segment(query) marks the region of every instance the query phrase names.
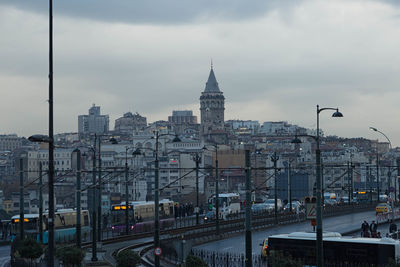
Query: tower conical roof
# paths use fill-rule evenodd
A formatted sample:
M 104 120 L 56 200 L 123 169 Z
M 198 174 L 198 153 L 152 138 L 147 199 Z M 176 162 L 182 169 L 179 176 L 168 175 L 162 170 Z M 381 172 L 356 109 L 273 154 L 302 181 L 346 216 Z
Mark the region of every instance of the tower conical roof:
M 204 92 L 220 92 L 220 91 L 217 80 L 216 81 L 215 75 L 213 69 L 214 68 L 211 68 L 207 83 L 206 82 L 206 86 Z

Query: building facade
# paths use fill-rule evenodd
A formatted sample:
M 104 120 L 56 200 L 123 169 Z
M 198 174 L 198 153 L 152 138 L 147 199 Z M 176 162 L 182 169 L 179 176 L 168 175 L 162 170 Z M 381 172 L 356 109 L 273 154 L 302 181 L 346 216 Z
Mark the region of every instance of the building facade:
M 93 104 L 93 105 L 89 110 L 89 114 L 87 115 L 79 115 L 78 118 L 78 133 L 81 134 L 104 134 L 108 132 L 109 130 L 109 115 L 101 115 L 100 112 L 100 106 L 95 106 L 95 104 Z
M 227 143 L 226 134 L 224 130 L 224 113 L 225 109 L 224 104 L 225 98 L 222 91 L 220 91 L 212 66 L 210 72 L 206 85 L 205 89 L 202 93 L 200 99 L 200 105 L 201 121 L 200 132 L 201 136 L 204 140 L 208 140 L 213 141 L 217 143 Z
M 139 113 L 132 114 L 131 112 L 127 112 L 121 117 L 115 120 L 115 126 L 114 128 L 115 132 L 120 133 L 126 133 L 131 134 L 134 132 L 140 131 L 147 127 L 147 121 L 146 117 L 141 116 Z

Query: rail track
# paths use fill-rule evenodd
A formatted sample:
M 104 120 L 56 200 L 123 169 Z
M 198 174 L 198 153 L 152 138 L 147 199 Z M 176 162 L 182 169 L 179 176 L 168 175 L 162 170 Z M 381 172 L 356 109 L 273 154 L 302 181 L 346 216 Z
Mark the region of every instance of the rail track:
M 175 228 L 162 229 L 160 232 L 161 240 L 189 239 L 193 239 L 204 236 L 215 235 L 216 222 L 212 222 Z M 348 205 L 332 207 L 327 207 L 324 211 L 324 217 L 336 216 L 356 212 L 360 212 L 370 210 L 375 207 L 375 203 L 370 204 L 356 205 Z M 243 214 L 239 214 L 237 218 L 234 216 L 226 220 L 220 220 L 220 236 L 229 233 L 239 232 L 244 230 L 245 219 Z M 108 238 L 101 241 L 102 245 L 106 245 L 121 242 L 140 239 L 154 236 L 153 230 L 148 232 L 131 234 Z M 252 215 L 252 229 L 259 229 L 268 228 L 275 225 L 275 217 L 273 212 L 267 215 Z M 305 217 L 304 214 L 284 213 L 277 213 L 277 220 L 280 225 L 304 221 Z M 81 245 L 87 248 L 91 246 L 92 242 L 85 242 Z

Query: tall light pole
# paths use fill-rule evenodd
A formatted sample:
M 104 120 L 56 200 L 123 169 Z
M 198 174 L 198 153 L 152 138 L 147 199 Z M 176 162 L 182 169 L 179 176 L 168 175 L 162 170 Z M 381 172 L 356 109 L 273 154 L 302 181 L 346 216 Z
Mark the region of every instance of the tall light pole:
M 277 209 L 278 209 L 277 204 L 277 162 L 279 159 L 279 157 L 275 151 L 273 155 L 271 158 L 271 160 L 274 164 L 274 223 L 277 224 L 278 224 Z
M 159 166 L 158 151 L 159 147 L 158 143 L 159 137 L 168 135 L 172 135 L 170 134 L 161 134 L 160 135 L 158 131 L 155 131 L 155 138 L 156 142 L 155 151 L 155 175 L 154 204 L 155 202 L 154 210 L 155 214 L 154 215 L 154 225 L 155 229 L 154 238 L 154 249 L 156 249 L 160 247 L 160 242 L 159 237 L 160 232 L 159 225 Z M 155 265 L 156 267 L 160 267 L 160 256 L 155 254 Z M 180 142 L 180 139 L 176 136 L 173 141 L 174 142 Z
M 96 167 L 96 137 L 94 141 L 93 153 L 93 157 L 92 178 L 92 229 L 92 256 L 91 261 L 97 261 L 97 238 L 96 229 L 97 231 L 96 225 L 97 221 L 96 214 Z
M 331 117 L 343 117 L 343 114 L 339 112 L 338 108 L 319 108 L 319 105 L 317 105 L 317 136 L 316 141 L 317 145 L 316 152 L 316 202 L 317 200 L 316 207 L 316 217 L 317 245 L 316 251 L 317 261 L 317 267 L 323 267 L 323 243 L 322 220 L 322 198 L 321 194 L 322 190 L 321 181 L 321 159 L 320 142 L 319 119 L 319 115 L 321 111 L 328 110 L 335 110 Z
M 81 248 L 81 153 L 79 149 L 75 149 L 72 154 L 72 162 L 77 166 L 74 166 L 76 170 L 77 183 L 76 188 L 76 240 L 76 244 L 78 248 Z
M 131 149 L 131 148 L 127 146 L 125 149 L 125 204 L 126 202 L 125 207 L 126 207 L 125 212 L 125 227 L 126 235 L 128 235 L 130 230 L 129 227 L 129 191 L 128 187 L 129 177 L 129 170 L 127 157 L 129 149 Z M 131 154 L 134 156 L 139 155 L 141 154 L 139 150 L 137 149 Z M 132 205 L 132 211 L 134 207 Z
M 195 153 L 193 157 L 194 162 L 195 160 L 196 168 L 196 205 L 195 209 L 196 217 L 196 223 L 198 226 L 199 222 L 199 165 L 201 161 L 201 155 L 200 157 L 199 153 Z
M 20 213 L 19 222 L 20 240 L 23 240 L 24 238 L 24 186 L 23 181 L 24 179 L 23 161 L 22 154 L 21 155 L 19 164 L 20 174 L 20 182 L 19 186 L 20 196 L 20 208 L 19 206 Z
M 216 158 L 215 161 L 215 178 L 216 176 L 215 187 L 216 195 L 215 200 L 216 218 L 216 235 L 219 235 L 220 230 L 219 229 L 219 185 L 218 187 L 219 181 L 219 168 L 218 163 L 219 165 L 218 158 L 218 146 L 219 145 L 215 144 L 213 146 L 215 149 Z M 207 150 L 206 146 L 204 146 L 203 149 Z
M 97 175 L 98 173 L 98 183 L 97 188 L 98 198 L 98 202 L 97 209 L 98 207 L 97 218 L 98 222 L 97 223 L 97 228 L 98 226 L 97 232 L 98 236 L 97 239 L 100 243 L 102 239 L 102 226 L 101 228 L 102 222 L 102 183 L 101 179 L 102 175 L 101 171 L 102 166 L 101 151 L 101 136 L 103 135 L 99 135 L 98 138 L 98 157 L 99 165 Z M 95 137 L 96 139 L 96 134 Z
M 387 140 L 389 142 L 390 150 L 392 150 L 392 145 L 390 140 L 384 133 L 380 131 L 376 128 L 372 127 L 369 127 L 370 129 L 371 130 L 379 133 L 383 135 Z M 378 163 L 379 159 L 378 148 L 377 146 L 377 169 L 378 185 L 378 202 L 380 198 L 379 193 L 380 193 L 379 190 L 379 170 Z M 388 186 L 390 186 L 390 177 L 388 177 Z M 390 193 L 390 189 L 389 187 L 389 191 Z
M 39 162 L 39 238 L 40 244 L 43 244 L 43 193 L 42 184 L 43 184 L 42 177 L 43 179 L 42 172 L 42 162 Z
M 49 206 L 48 229 L 48 267 L 54 267 L 54 255 L 55 251 L 54 236 L 54 221 L 55 217 L 54 202 L 54 148 L 53 109 L 53 5 L 52 0 L 49 0 L 49 77 L 49 118 L 49 132 L 48 136 L 50 141 L 49 144 L 49 150 L 48 183 L 49 191 L 48 189 L 49 199 Z
M 250 151 L 246 149 L 245 154 L 246 176 L 246 180 L 245 184 L 246 190 L 246 199 L 245 216 L 246 214 L 245 221 L 245 229 L 246 233 L 245 240 L 245 246 L 246 248 L 245 252 L 246 258 L 245 256 L 246 267 L 252 267 L 252 244 L 251 223 L 251 176 L 250 155 Z
M 50 78 L 50 94 L 49 100 L 50 112 L 49 136 L 43 135 L 33 135 L 28 138 L 29 141 L 34 142 L 41 142 L 48 143 L 49 145 L 48 185 L 49 189 L 49 204 L 48 227 L 48 267 L 53 267 L 54 265 L 54 210 L 54 150 L 53 129 L 52 94 L 52 78 Z M 50 21 L 52 21 L 52 4 L 50 0 Z M 52 76 L 52 64 L 51 64 L 49 77 Z M 51 53 L 51 61 L 52 63 L 52 50 Z M 50 29 L 52 29 L 52 25 L 51 23 Z M 52 32 L 52 30 L 49 31 Z

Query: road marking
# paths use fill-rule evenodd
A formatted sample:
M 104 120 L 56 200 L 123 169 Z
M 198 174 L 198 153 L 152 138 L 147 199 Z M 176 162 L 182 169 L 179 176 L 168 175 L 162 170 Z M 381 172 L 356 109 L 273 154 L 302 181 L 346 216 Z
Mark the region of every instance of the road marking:
M 0 259 L 1 267 L 5 267 L 10 261 L 10 256 L 5 256 L 7 257 L 1 257 Z

